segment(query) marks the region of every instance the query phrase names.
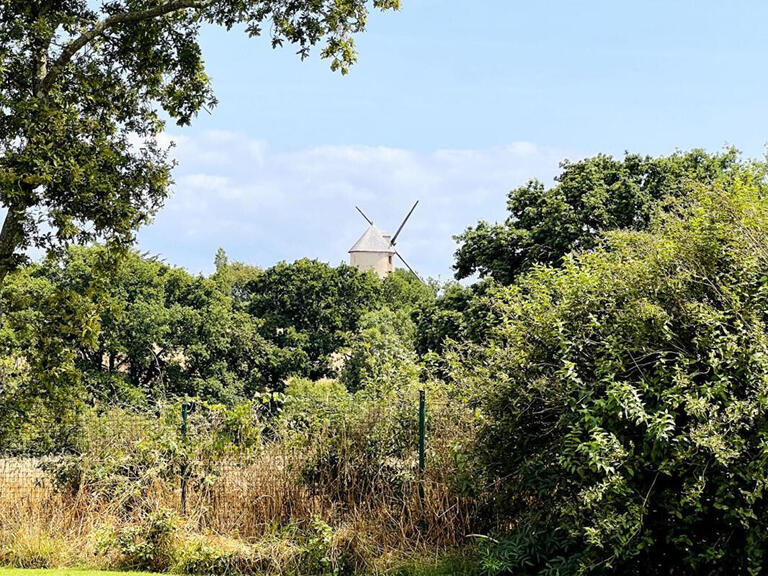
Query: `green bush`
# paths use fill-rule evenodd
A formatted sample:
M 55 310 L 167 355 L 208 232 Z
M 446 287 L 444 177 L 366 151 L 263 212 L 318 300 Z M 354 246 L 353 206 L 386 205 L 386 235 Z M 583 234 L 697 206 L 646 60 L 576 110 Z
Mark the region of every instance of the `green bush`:
M 114 544 L 121 556 L 121 564 L 123 568 L 153 571 L 165 571 L 174 564 L 176 549 L 175 537 L 178 521 L 174 513 L 168 510 L 161 510 L 150 514 L 138 525 L 125 527 L 120 530 L 115 537 Z
M 176 563 L 174 571 L 190 575 L 209 576 L 207 575 L 227 576 L 241 574 L 241 567 L 243 563 L 240 556 L 230 551 L 224 551 L 209 544 L 204 539 L 198 539 L 180 550 Z
M 306 576 L 341 576 L 347 574 L 362 573 L 365 567 L 363 558 L 364 551 L 358 550 L 360 538 L 349 538 L 349 531 L 330 525 L 318 518 L 314 518 L 305 526 L 290 524 L 251 543 L 224 538 L 197 538 L 179 547 L 173 571 L 186 574 L 203 576 L 214 575 L 220 576 L 237 575 L 250 576 L 258 574 L 292 574 Z
M 352 337 L 350 349 L 340 379 L 349 391 L 365 390 L 371 395 L 382 395 L 394 390 L 410 388 L 419 379 L 420 371 L 414 349 L 415 325 L 406 310 L 392 311 L 386 307 L 375 312 L 368 313 L 361 318 L 359 332 Z
M 502 311 L 502 320 L 489 336 L 489 344 L 456 357 L 458 375 L 481 397 L 486 423 L 480 439 L 490 503 L 496 511 L 502 542 L 489 548 L 484 561 L 488 572 L 521 574 L 622 573 L 665 574 L 675 573 L 758 574 L 768 569 L 768 508 L 765 497 L 768 474 L 768 201 L 761 174 L 746 175 L 743 180 L 693 191 L 690 201 L 659 217 L 647 232 L 618 232 L 610 235 L 604 248 L 567 258 L 561 269 L 541 267 L 524 276 L 518 284 L 493 295 L 495 309 Z
M 334 532 L 332 527 L 318 518 L 314 518 L 312 522 L 312 532 L 305 546 L 305 562 L 310 573 L 317 574 L 324 576 L 336 576 L 344 572 L 344 558 L 336 557 L 332 549 Z

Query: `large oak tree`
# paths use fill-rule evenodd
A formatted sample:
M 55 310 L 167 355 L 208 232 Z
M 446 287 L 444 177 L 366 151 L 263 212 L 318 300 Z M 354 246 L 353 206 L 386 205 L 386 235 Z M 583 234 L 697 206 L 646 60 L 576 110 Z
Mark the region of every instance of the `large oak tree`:
M 165 114 L 183 126 L 203 108 L 216 104 L 197 39 L 202 26 L 242 27 L 253 37 L 268 29 L 273 46 L 292 43 L 303 58 L 315 44 L 321 46 L 321 55 L 331 60 L 331 68 L 345 73 L 356 58 L 352 36 L 364 29 L 371 0 L 34 0 L 1 0 L 0 5 L 0 214 L 4 218 L 0 232 L 0 284 L 30 246 L 47 249 L 71 243 L 98 240 L 116 245 L 130 244 L 137 227 L 148 220 L 168 195 L 172 159 L 158 141 Z M 374 9 L 395 9 L 400 0 L 372 0 Z

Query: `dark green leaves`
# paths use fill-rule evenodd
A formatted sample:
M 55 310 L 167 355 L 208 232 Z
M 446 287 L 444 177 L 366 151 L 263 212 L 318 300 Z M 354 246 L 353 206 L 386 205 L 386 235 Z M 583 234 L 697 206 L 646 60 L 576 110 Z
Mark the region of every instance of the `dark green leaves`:
M 508 196 L 508 215 L 505 223 L 492 225 L 482 221 L 455 238 L 461 244 L 456 252 L 454 268 L 457 278 L 465 278 L 474 274 L 489 276 L 502 283 L 509 284 L 522 272 L 537 264 L 560 264 L 564 256 L 573 250 L 591 249 L 600 242 L 603 232 L 619 229 L 644 230 L 662 199 L 684 197 L 693 185 L 710 185 L 720 175 L 727 174 L 740 164 L 737 153 L 733 150 L 711 155 L 699 150 L 686 153 L 677 153 L 667 157 L 653 158 L 627 154 L 622 161 L 602 154 L 576 163 L 564 162 L 555 186 L 548 188 L 535 180 L 510 192 Z

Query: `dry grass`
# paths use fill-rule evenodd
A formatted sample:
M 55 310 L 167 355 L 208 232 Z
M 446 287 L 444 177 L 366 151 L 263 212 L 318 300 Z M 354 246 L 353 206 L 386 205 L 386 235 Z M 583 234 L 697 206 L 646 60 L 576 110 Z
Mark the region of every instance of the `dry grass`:
M 142 573 L 134 572 L 106 572 L 97 570 L 77 569 L 27 569 L 5 568 L 0 568 L 0 576 L 153 576 L 149 573 L 143 572 Z
M 425 479 L 425 497 L 423 503 L 419 500 L 418 483 L 414 478 L 392 483 L 383 472 L 379 478 L 364 482 L 348 476 L 344 480 L 334 479 L 309 487 L 297 472 L 303 464 L 304 456 L 297 453 L 265 453 L 253 462 L 229 462 L 221 464 L 219 476 L 212 486 L 192 491 L 189 500 L 190 519 L 195 521 L 199 529 L 224 534 L 235 532 L 247 538 L 257 538 L 276 525 L 319 517 L 331 525 L 351 524 L 369 527 L 365 532 L 376 532 L 376 541 L 384 546 L 402 547 L 404 543 L 417 548 L 421 542 L 445 547 L 454 546 L 469 528 L 470 514 L 469 503 L 452 494 L 445 482 L 430 473 Z
M 198 540 L 226 555 L 249 558 L 248 566 L 256 566 L 259 572 L 291 574 L 300 569 L 297 531 L 306 530 L 318 518 L 334 530 L 327 544 L 329 559 L 344 558 L 358 569 L 377 572 L 400 555 L 454 548 L 470 530 L 471 504 L 453 495 L 444 479 L 431 472 L 425 480 L 425 499 L 419 500 L 418 483 L 412 478 L 395 482 L 384 471 L 364 481 L 349 474 L 318 485 L 309 485 L 300 473 L 308 457 L 306 451 L 292 450 L 277 445 L 254 458 L 216 462 L 215 473 L 204 481 L 189 483 L 186 514 L 181 514 L 178 478 L 157 479 L 144 492 L 139 506 L 119 496 L 107 500 L 90 491 L 86 480 L 81 489 L 69 495 L 57 492 L 40 469 L 38 460 L 5 460 L 0 462 L 0 565 L 28 568 L 79 566 L 105 569 L 122 567 L 120 554 L 106 544 L 122 527 L 138 525 L 149 510 L 174 509 L 180 516 L 179 540 L 181 549 Z

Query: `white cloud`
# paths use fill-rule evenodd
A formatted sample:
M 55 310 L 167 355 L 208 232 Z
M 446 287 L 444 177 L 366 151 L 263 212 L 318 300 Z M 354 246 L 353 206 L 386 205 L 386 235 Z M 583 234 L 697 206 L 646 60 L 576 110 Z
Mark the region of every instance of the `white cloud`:
M 193 137 L 166 135 L 167 141 L 176 143 L 172 154 L 178 159 L 175 192 L 152 225 L 140 233 L 141 248 L 165 255 L 169 262 L 185 266 L 192 271 L 210 271 L 216 247 L 223 246 L 231 258 L 263 266 L 307 256 L 336 264 L 347 259 L 347 251 L 367 226 L 354 208 L 358 204 L 380 227 L 393 232 L 415 199 L 421 201 L 397 245 L 410 264 L 423 274 L 448 278 L 455 244 L 451 237 L 481 219 L 504 219 L 506 192 L 534 177 L 547 181 L 557 173 L 558 163 L 569 154 L 564 151 L 522 142 L 481 150 L 439 150 L 427 154 L 402 149 L 361 146 L 324 146 L 289 152 L 272 152 L 264 141 L 239 133 L 216 131 Z

